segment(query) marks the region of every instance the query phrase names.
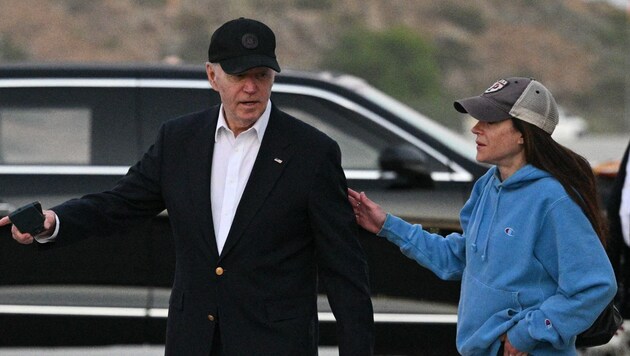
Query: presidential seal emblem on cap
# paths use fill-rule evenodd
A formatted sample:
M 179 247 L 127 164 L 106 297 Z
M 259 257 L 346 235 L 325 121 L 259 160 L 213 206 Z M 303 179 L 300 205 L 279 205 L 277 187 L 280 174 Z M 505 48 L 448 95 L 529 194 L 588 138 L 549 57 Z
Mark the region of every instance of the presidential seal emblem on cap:
M 255 34 L 249 33 L 247 33 L 242 36 L 241 41 L 242 45 L 247 49 L 254 49 L 258 47 L 258 38 Z

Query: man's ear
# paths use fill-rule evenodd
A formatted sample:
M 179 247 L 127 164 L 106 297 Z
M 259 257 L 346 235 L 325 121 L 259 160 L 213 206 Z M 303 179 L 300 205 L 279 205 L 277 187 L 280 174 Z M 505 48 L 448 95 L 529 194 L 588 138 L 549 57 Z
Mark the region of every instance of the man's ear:
M 214 66 L 209 62 L 207 62 L 206 65 L 206 72 L 208 80 L 210 83 L 213 89 L 215 88 L 215 84 L 216 72 Z

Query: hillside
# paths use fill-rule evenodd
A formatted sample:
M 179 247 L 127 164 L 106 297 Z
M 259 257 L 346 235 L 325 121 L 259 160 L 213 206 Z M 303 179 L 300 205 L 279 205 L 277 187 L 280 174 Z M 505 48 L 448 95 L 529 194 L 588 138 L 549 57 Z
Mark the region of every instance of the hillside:
M 433 46 L 438 67 L 443 102 L 478 93 L 497 78 L 513 75 L 532 76 L 542 81 L 553 91 L 559 103 L 587 119 L 592 130 L 630 131 L 630 98 L 630 78 L 626 69 L 630 64 L 628 38 L 630 32 L 627 14 L 622 10 L 601 2 L 586 2 L 582 0 L 489 1 L 425 0 L 235 0 L 107 0 L 95 1 L 73 0 L 2 0 L 0 4 L 0 62 L 59 62 L 63 61 L 130 62 L 178 61 L 192 63 L 204 63 L 211 31 L 225 21 L 240 16 L 257 18 L 270 25 L 278 36 L 278 56 L 283 67 L 306 70 L 322 70 L 323 58 L 347 31 L 360 27 L 375 31 L 384 31 L 395 26 L 410 28 Z M 370 82 L 370 73 L 362 76 Z

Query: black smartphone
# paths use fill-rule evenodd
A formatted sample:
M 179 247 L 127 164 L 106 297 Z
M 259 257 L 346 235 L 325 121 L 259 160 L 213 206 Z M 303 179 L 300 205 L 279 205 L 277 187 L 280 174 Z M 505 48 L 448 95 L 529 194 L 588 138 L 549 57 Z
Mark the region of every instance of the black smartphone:
M 42 212 L 41 204 L 37 201 L 21 207 L 17 209 L 9 215 L 11 222 L 23 233 L 28 233 L 34 236 L 44 231 L 44 222 L 45 218 Z

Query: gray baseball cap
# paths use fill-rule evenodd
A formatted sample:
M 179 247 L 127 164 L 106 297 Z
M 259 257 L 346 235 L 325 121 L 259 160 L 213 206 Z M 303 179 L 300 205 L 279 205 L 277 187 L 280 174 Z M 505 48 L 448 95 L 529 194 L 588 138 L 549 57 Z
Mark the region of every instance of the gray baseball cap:
M 558 112 L 557 105 L 550 91 L 539 82 L 531 78 L 519 77 L 498 80 L 481 95 L 454 101 L 454 107 L 458 112 L 467 113 L 479 121 L 494 122 L 500 121 L 510 118 L 515 118 L 535 125 L 551 135 L 558 123 Z

